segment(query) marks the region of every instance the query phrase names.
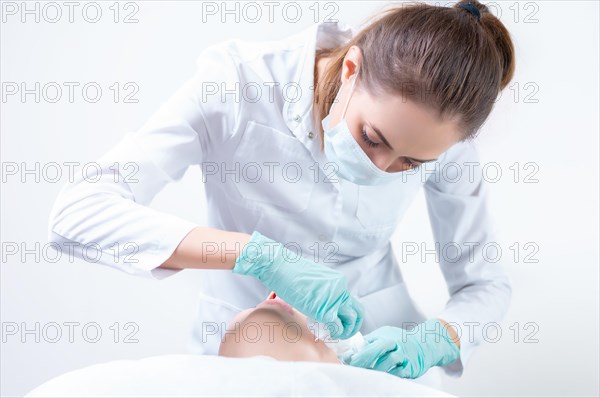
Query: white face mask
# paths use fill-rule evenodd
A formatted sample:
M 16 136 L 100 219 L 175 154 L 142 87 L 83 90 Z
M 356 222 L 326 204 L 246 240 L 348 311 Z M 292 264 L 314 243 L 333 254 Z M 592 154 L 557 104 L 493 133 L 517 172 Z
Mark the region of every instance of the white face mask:
M 336 172 L 339 177 L 359 185 L 378 185 L 388 183 L 400 179 L 403 173 L 399 172 L 389 173 L 378 168 L 370 159 L 355 140 L 350 131 L 344 117 L 349 101 L 354 89 L 356 78 L 355 76 L 352 83 L 351 90 L 349 94 L 341 116 L 342 120 L 334 127 L 330 127 L 331 112 L 322 120 L 322 124 L 324 131 L 324 140 L 325 154 L 328 160 L 337 165 Z M 333 107 L 337 101 L 342 88 L 340 88 L 334 101 Z

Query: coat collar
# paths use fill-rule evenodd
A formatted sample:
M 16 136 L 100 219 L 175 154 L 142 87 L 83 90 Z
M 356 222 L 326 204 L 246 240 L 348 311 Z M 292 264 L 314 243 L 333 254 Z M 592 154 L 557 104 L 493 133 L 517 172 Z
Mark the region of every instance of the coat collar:
M 318 131 L 312 124 L 312 106 L 314 77 L 315 55 L 317 48 L 330 48 L 341 44 L 352 38 L 356 33 L 355 29 L 344 23 L 338 21 L 334 22 L 321 22 L 313 25 L 298 33 L 303 43 L 301 62 L 294 74 L 294 81 L 302 92 L 298 96 L 298 101 L 285 101 L 282 112 L 285 122 L 295 136 L 303 142 L 307 143 L 307 134 L 312 131 L 314 135 L 308 142 L 319 141 Z

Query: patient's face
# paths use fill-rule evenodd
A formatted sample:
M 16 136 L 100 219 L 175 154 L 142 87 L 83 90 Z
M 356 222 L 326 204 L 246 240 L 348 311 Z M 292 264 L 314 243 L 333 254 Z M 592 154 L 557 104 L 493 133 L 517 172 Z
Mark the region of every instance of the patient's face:
M 249 357 L 259 355 L 270 356 L 278 360 L 291 361 L 304 361 L 327 362 L 340 364 L 335 352 L 325 345 L 321 339 L 317 339 L 312 331 L 307 327 L 307 317 L 290 306 L 272 292 L 266 299 L 255 307 L 247 309 L 237 314 L 229 323 L 220 345 L 218 355 L 230 357 Z

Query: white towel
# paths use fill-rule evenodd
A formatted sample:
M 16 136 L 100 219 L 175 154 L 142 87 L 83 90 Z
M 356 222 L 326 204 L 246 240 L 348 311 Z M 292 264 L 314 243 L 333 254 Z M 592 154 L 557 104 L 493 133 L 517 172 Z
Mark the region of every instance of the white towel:
M 193 396 L 261 397 L 360 396 L 392 396 L 396 397 L 437 396 L 448 397 L 452 395 L 383 372 L 329 363 L 293 361 L 280 361 L 264 355 L 246 358 L 232 358 L 209 355 L 160 355 L 137 360 L 119 360 L 93 365 L 69 372 L 48 381 L 31 391 L 26 397 L 122 397 Z

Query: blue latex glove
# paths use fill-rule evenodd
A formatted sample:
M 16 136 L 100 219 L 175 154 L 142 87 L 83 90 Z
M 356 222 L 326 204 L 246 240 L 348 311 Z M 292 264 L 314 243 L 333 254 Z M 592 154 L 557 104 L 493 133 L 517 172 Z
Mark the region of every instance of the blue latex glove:
M 459 358 L 460 352 L 459 348 L 450 338 L 443 324 L 438 319 L 430 319 L 411 330 L 389 326 L 383 326 L 364 336 L 366 343 L 364 347 L 348 359 L 349 365 L 383 371 L 404 378 L 417 378 L 423 375 L 430 368 L 434 366 L 444 366 L 453 362 Z
M 343 274 L 328 267 L 309 260 L 289 250 L 282 244 L 254 231 L 249 242 L 243 247 L 241 255 L 237 258 L 232 272 L 257 277 L 268 289 L 273 291 L 286 302 L 304 314 L 327 325 L 331 331 L 331 338 L 348 339 L 360 329 L 364 315 L 364 308 L 360 302 L 351 296 L 347 290 L 347 280 Z

